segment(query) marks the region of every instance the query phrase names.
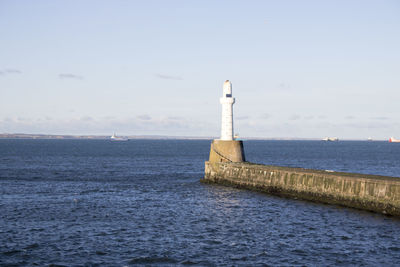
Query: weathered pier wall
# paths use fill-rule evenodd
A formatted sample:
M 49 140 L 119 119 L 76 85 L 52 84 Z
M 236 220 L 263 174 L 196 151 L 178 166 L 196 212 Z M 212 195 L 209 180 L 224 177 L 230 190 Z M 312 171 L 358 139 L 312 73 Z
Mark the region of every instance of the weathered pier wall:
M 273 194 L 289 197 L 345 206 L 377 212 L 396 216 L 400 216 L 400 178 L 370 175 L 336 172 L 332 172 L 316 170 L 273 166 L 254 164 L 246 162 L 219 162 L 210 160 L 205 163 L 205 176 L 202 182 L 225 184 L 245 188 L 263 191 Z

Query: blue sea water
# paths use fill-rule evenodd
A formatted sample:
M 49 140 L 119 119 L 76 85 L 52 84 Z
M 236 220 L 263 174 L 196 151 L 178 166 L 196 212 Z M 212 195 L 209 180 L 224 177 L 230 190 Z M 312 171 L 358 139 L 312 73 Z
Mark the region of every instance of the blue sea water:
M 107 140 L 13 140 L 0 140 L 0 266 L 7 266 L 142 266 L 181 266 L 185 265 L 206 266 L 291 266 L 295 265 L 340 266 L 397 266 L 400 262 L 400 219 L 353 209 L 283 198 L 260 193 L 215 185 L 202 184 L 198 181 L 203 177 L 205 159 L 207 161 L 211 140 L 133 140 L 126 142 L 111 142 Z M 267 164 L 384 175 L 400 177 L 400 144 L 377 142 L 266 141 L 245 141 L 245 150 L 248 161 Z

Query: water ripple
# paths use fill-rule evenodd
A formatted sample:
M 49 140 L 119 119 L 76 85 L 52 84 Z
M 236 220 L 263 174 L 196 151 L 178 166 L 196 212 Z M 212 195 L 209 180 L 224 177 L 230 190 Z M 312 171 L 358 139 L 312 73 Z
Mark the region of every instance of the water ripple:
M 209 141 L 130 141 L 123 145 L 102 141 L 51 141 L 29 140 L 20 142 L 0 140 L 0 265 L 97 266 L 182 266 L 186 265 L 209 266 L 249 266 L 338 265 L 395 266 L 400 260 L 400 236 L 395 234 L 400 230 L 400 219 L 339 207 L 277 197 L 238 189 L 198 183 L 204 172 L 204 160 L 208 157 Z M 334 166 L 326 157 L 327 148 L 313 150 L 312 157 L 295 162 L 293 143 L 249 143 L 246 147 L 247 157 L 269 161 L 273 159 L 278 163 L 302 164 L 310 168 L 320 156 L 323 168 L 330 169 L 348 168 L 355 162 L 361 166 L 371 162 L 359 157 L 352 162 L 337 160 Z M 385 172 L 397 172 L 399 158 L 394 155 Z M 369 166 L 368 172 L 382 170 Z M 272 149 L 277 158 L 269 154 Z M 308 146 L 306 142 L 298 145 Z

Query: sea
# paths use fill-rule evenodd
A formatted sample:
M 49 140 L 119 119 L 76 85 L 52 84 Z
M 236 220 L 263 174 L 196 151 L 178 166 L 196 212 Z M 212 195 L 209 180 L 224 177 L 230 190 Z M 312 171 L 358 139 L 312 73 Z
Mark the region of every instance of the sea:
M 125 142 L 112 142 L 108 140 L 32 140 L 4 139 L 0 142 L 0 266 L 350 266 L 400 266 L 400 219 L 370 212 L 337 206 L 285 198 L 266 194 L 217 185 L 204 184 L 199 181 L 204 175 L 204 163 L 208 158 L 211 140 L 132 140 Z M 243 142 L 248 161 L 266 164 L 381 175 L 400 177 L 400 143 L 353 141 L 325 142 L 321 141 L 260 141 L 251 140 Z

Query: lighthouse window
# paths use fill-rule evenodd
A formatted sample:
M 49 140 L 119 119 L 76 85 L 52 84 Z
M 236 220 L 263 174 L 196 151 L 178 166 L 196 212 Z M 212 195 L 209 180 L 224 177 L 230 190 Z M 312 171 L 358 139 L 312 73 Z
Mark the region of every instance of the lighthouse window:
M 232 97 L 232 94 L 226 94 L 226 97 Z

